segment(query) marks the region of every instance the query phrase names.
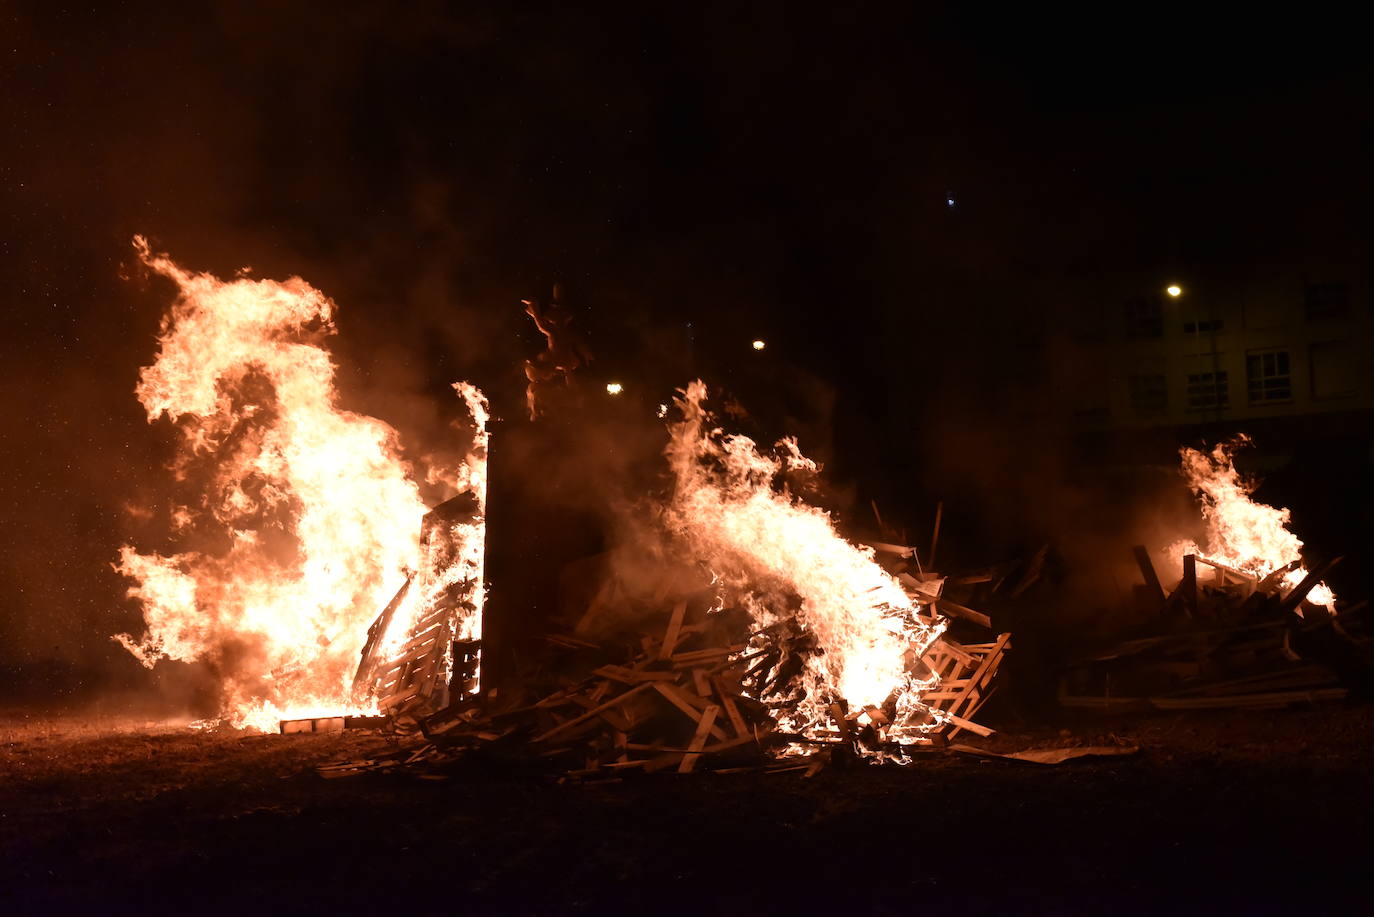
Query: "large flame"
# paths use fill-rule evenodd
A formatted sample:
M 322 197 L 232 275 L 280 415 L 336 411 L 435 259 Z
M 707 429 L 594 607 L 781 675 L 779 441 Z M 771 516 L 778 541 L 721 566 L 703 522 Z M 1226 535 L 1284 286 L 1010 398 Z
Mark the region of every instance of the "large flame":
M 207 661 L 223 681 L 225 715 L 237 724 L 267 725 L 279 717 L 336 713 L 344 706 L 368 625 L 418 563 L 420 521 L 427 510 L 393 428 L 379 420 L 339 408 L 332 357 L 322 341 L 333 331 L 333 301 L 298 277 L 281 282 L 243 277 L 230 281 L 185 270 L 137 237 L 134 244 L 145 265 L 176 283 L 179 295 L 162 322 L 157 360 L 142 370 L 136 393 L 152 422 L 164 415 L 175 422 L 183 439 L 173 468 L 177 482 L 195 495 L 172 509 L 171 519 L 186 549 L 164 555 L 123 547 L 118 569 L 136 582 L 129 592 L 143 604 L 146 635 L 115 637 L 149 668 L 160 659 Z
M 829 514 L 774 488 L 774 481 L 784 470 L 817 470 L 790 439 L 778 443 L 778 459 L 762 454 L 748 437 L 723 434 L 703 406 L 706 387 L 698 380 L 687 387 L 674 402 L 683 419 L 671 424 L 667 453 L 676 481 L 667 515 L 670 527 L 687 540 L 693 556 L 703 559 L 724 582 L 742 591 L 742 599 L 762 629 L 789 617 L 814 639 L 819 652 L 808 656 L 802 676 L 806 695 L 788 726 L 804 732 L 828 721 L 830 703 L 842 699 L 851 711 L 867 708 L 895 708 L 894 738 L 917 719 L 929 719 L 918 696 L 932 684 L 917 680 L 909 673 L 909 660 L 918 657 L 943 628 L 942 623 L 920 617 L 916 605 L 898 583 L 875 563 L 871 549 L 856 547 L 839 535 Z
M 1206 551 L 1191 541 L 1178 542 L 1169 549 L 1171 556 L 1180 557 L 1189 552 L 1260 578 L 1300 560 L 1303 542 L 1288 529 L 1290 511 L 1256 502 L 1249 497 L 1255 485 L 1244 480 L 1233 464 L 1235 452 L 1251 443 L 1243 434 L 1206 452 L 1186 447 L 1180 450 L 1183 476 L 1200 500 L 1206 531 Z M 1307 600 L 1317 605 L 1333 605 L 1337 597 L 1325 584 L 1318 584 L 1308 593 Z M 1284 582 L 1290 588 L 1296 586 L 1308 573 L 1299 566 L 1284 575 Z

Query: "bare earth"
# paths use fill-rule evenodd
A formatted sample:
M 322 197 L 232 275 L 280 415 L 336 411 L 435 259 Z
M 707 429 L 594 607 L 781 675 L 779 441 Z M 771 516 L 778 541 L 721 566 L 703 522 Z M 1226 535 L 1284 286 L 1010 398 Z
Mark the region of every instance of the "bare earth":
M 319 913 L 682 914 L 749 913 L 1082 913 L 1325 912 L 1358 905 L 1373 891 L 1368 830 L 1374 811 L 1374 707 L 1332 706 L 1304 710 L 1203 714 L 1082 722 L 1074 728 L 999 738 L 1004 749 L 1126 742 L 1142 747 L 1141 755 L 1049 765 L 932 755 L 910 766 L 832 770 L 816 775 L 658 775 L 599 785 L 561 785 L 537 771 L 474 762 L 444 781 L 385 774 L 327 781 L 314 775 L 314 764 L 362 756 L 388 741 L 375 734 L 284 736 L 195 731 L 176 725 L 69 717 L 0 717 L 0 891 L 7 913 L 190 913 Z

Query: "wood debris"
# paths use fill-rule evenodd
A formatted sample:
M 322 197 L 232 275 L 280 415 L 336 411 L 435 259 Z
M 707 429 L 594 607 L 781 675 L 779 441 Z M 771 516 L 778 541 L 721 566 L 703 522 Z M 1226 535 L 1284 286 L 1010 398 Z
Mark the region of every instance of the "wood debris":
M 1307 603 L 1306 596 L 1341 559 L 1318 566 L 1294 588 L 1286 585 L 1285 576 L 1296 563 L 1261 578 L 1200 556 L 1185 555 L 1179 584 L 1167 595 L 1144 547 L 1133 551 L 1145 582 L 1143 594 L 1156 611 L 1146 634 L 1087 652 L 1067 667 L 1058 690 L 1062 706 L 1112 711 L 1276 707 L 1348 697 L 1351 679 L 1368 679 L 1374 657 L 1374 643 L 1359 615 L 1365 603 L 1336 610 Z
M 779 629 L 747 635 L 739 621 L 700 597 L 659 595 L 661 632 L 605 645 L 562 635 L 547 635 L 550 674 L 532 676 L 500 700 L 453 693 L 454 702 L 433 713 L 393 717 L 398 729 L 411 735 L 406 754 L 330 765 L 319 772 L 328 778 L 396 769 L 433 774 L 471 754 L 518 757 L 576 780 L 617 779 L 627 773 L 766 772 L 815 771 L 837 761 L 906 755 L 946 745 L 948 738 L 965 731 L 986 737 L 993 731 L 972 719 L 995 691 L 998 670 L 1010 646 L 1010 633 L 987 633 L 990 617 L 948 600 L 967 612 L 957 622 L 965 643 L 946 630 L 924 647 L 914 647 L 909 666 L 913 676 L 933 686 L 922 698 L 929 719 L 921 735 L 896 738 L 887 733 L 890 712 L 879 708 L 847 709 L 841 702 L 830 703 L 830 726 L 802 737 L 780 729 L 779 719 L 795 701 L 801 654 L 809 651 L 808 635 Z M 924 572 L 907 590 L 924 607 L 929 623 L 942 605 L 945 580 Z M 954 589 L 965 602 L 978 589 L 1001 586 L 1004 578 L 974 572 Z M 1026 580 L 1022 577 L 1006 581 L 1009 589 Z M 969 638 L 983 631 L 981 643 Z

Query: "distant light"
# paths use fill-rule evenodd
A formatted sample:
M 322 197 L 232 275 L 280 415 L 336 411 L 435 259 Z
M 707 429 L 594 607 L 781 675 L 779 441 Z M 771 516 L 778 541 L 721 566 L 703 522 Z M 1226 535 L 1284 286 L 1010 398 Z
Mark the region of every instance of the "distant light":
M 617 382 L 611 382 L 606 384 L 606 391 L 612 395 L 618 395 L 622 393 L 623 387 L 621 383 Z
M 658 404 L 657 416 L 661 418 L 665 417 L 668 411 L 668 405 L 663 403 Z
M 752 346 L 754 350 L 759 351 L 764 350 L 766 346 L 766 342 L 762 340 L 757 339 L 752 342 Z
M 1170 297 L 1176 297 L 1180 296 L 1182 292 L 1182 288 L 1176 284 L 1167 286 L 1166 291 Z
M 955 206 L 955 199 L 951 196 L 946 198 L 947 207 L 952 208 Z

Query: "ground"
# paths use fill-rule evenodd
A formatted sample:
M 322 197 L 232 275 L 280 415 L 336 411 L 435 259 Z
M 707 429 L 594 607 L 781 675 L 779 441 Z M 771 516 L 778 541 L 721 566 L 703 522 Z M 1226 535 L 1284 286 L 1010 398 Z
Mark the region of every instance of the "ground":
M 1368 780 L 1374 760 L 1374 707 L 1329 706 L 1297 710 L 1211 713 L 1090 721 L 1000 738 L 1005 747 L 1127 742 L 1143 749 L 1138 755 L 1047 766 L 958 755 L 926 757 L 911 766 L 831 770 L 815 775 L 658 775 L 599 785 L 560 785 L 546 776 L 475 764 L 441 782 L 394 774 L 322 780 L 311 765 L 358 756 L 386 741 L 374 734 L 282 736 L 203 731 L 126 719 L 12 714 L 0 720 L 0 889 L 16 915 L 23 904 L 53 913 L 222 913 L 343 912 L 555 914 L 844 912 L 849 913 L 1151 913 L 1327 911 L 1357 905 L 1373 890 L 1366 828 L 1374 811 Z

